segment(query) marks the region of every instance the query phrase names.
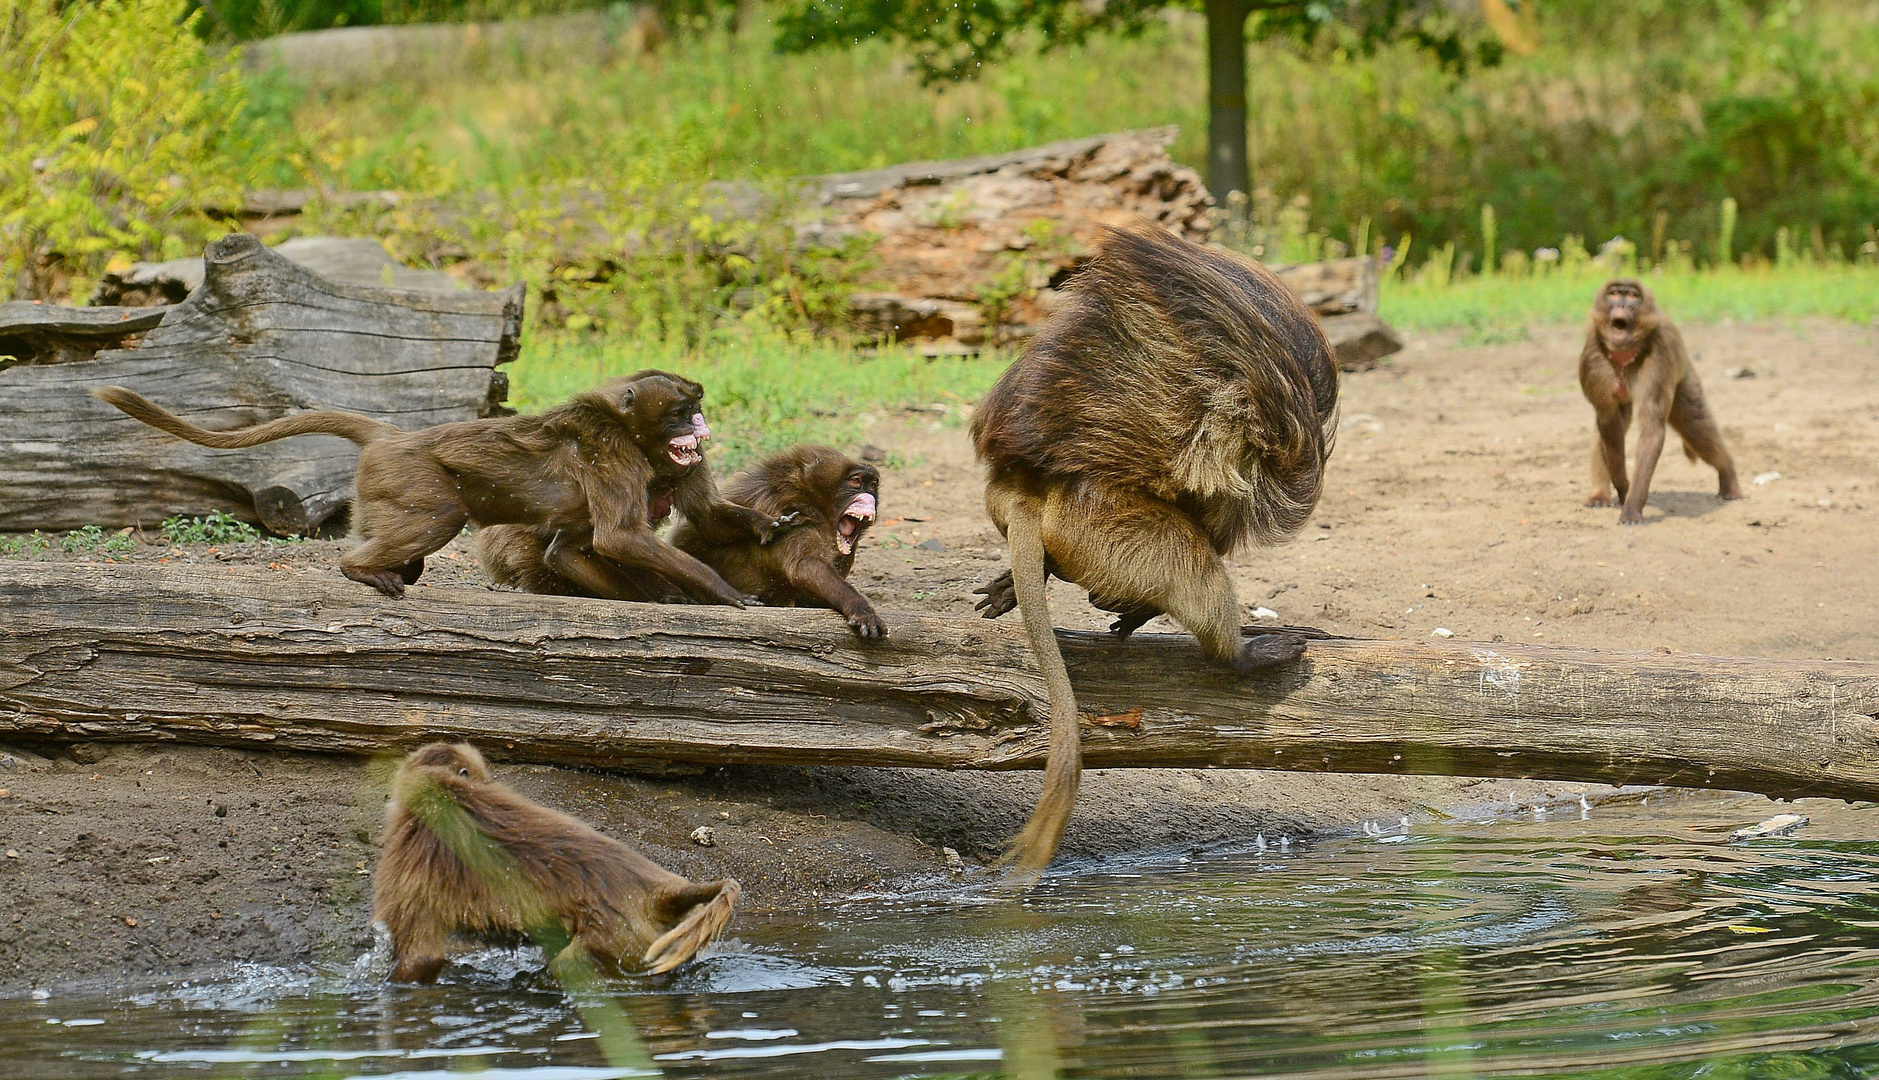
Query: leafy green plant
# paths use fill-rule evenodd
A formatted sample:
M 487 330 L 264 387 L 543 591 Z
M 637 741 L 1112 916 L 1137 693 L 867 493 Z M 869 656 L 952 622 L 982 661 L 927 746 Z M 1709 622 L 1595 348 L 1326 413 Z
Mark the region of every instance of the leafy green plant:
M 89 525 L 70 532 L 59 541 L 62 551 L 73 554 L 102 554 L 108 557 L 120 557 L 130 554 L 135 548 L 135 542 L 127 533 L 117 532 L 106 535 L 100 526 Z
M 111 258 L 173 258 L 200 250 L 205 241 L 226 231 L 212 211 L 238 204 L 243 185 L 269 151 L 245 138 L 243 84 L 229 57 L 214 58 L 188 29 L 185 0 L 0 0 L 0 298 L 80 296 Z
M 29 535 L 25 534 L 6 536 L 0 536 L 0 556 L 33 558 L 51 546 L 51 539 L 36 531 Z
M 174 546 L 189 544 L 231 544 L 252 542 L 260 539 L 260 532 L 249 524 L 222 511 L 213 511 L 205 518 L 189 518 L 179 515 L 173 516 L 162 522 L 161 531 L 166 541 Z
M 69 553 L 83 554 L 97 551 L 104 541 L 102 529 L 96 525 L 90 525 L 68 533 L 60 542 L 61 549 Z

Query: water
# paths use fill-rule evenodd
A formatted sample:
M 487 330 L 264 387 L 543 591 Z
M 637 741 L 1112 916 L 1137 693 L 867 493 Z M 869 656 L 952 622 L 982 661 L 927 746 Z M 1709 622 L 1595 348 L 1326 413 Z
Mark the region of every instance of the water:
M 1078 868 L 1044 883 L 1020 906 L 970 892 L 854 900 L 802 917 L 739 916 L 736 939 L 668 982 L 636 981 L 570 997 L 530 969 L 527 955 L 481 952 L 434 988 L 387 988 L 370 976 L 371 958 L 300 971 L 235 967 L 204 980 L 86 995 L 0 999 L 0 1075 L 42 1077 L 442 1077 L 474 1071 L 489 1079 L 595 1080 L 655 1074 L 843 1077 L 1012 1076 L 1183 1076 L 1450 1077 L 1533 1074 L 1609 1077 L 1879 1077 L 1879 808 L 1805 802 L 1814 824 L 1787 838 L 1725 845 L 1727 832 L 1784 808 L 1754 798 L 1683 795 L 1634 804 L 1401 829 L 1340 841 Z

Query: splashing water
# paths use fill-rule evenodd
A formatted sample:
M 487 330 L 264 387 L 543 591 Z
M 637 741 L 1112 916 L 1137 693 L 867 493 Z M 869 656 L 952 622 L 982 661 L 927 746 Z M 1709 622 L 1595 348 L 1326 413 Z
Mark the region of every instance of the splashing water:
M 1431 827 L 1409 825 L 1343 840 L 1064 868 L 1015 905 L 969 890 L 852 901 L 800 916 L 738 918 L 735 937 L 672 978 L 622 981 L 597 994 L 567 995 L 540 973 L 538 954 L 488 951 L 461 958 L 435 988 L 385 987 L 380 956 L 323 971 L 234 966 L 206 977 L 128 990 L 0 999 L 0 1074 L 51 1077 L 293 1076 L 590 1080 L 659 1074 L 859 1077 L 994 1075 L 1423 1077 L 1540 1074 L 1611 1077 L 1792 1076 L 1866 1078 L 1879 1071 L 1879 826 L 1879 808 L 1805 803 L 1814 823 L 1791 837 L 1731 844 L 1727 833 L 1774 810 L 1751 797 L 1687 794 L 1628 804 Z

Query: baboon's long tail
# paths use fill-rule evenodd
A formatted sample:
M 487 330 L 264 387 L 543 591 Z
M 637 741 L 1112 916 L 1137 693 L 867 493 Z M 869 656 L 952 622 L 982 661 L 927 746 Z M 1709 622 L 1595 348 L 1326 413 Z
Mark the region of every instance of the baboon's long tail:
M 1045 555 L 1038 512 L 1028 500 L 1016 499 L 1008 512 L 1007 525 L 1014 589 L 1033 652 L 1046 681 L 1051 709 L 1050 737 L 1042 790 L 1033 814 L 1000 862 L 1010 864 L 1021 878 L 1033 879 L 1051 862 L 1075 804 L 1082 767 L 1077 705 L 1055 634 L 1048 602 Z
M 191 442 L 217 449 L 242 449 L 302 434 L 327 434 L 347 439 L 362 446 L 384 436 L 400 431 L 395 426 L 358 414 L 334 410 L 309 411 L 254 426 L 223 432 L 212 431 L 198 426 L 162 408 L 141 395 L 123 387 L 107 386 L 93 389 L 93 395 L 146 424 Z
M 654 941 L 648 948 L 643 958 L 649 973 L 663 973 L 677 967 L 691 958 L 721 932 L 731 919 L 735 902 L 741 891 L 740 885 L 733 878 L 714 883 L 719 889 L 714 897 L 692 908 L 678 924 Z

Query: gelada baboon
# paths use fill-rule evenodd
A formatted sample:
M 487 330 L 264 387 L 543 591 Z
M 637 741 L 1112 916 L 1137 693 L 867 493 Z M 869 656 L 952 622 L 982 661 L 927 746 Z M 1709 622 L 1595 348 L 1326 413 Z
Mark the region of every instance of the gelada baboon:
M 732 879 L 694 884 L 571 817 L 528 801 L 494 779 L 483 756 L 469 744 L 431 743 L 416 750 L 401 763 L 392 784 L 381 855 L 374 876 L 374 919 L 389 930 L 394 954 L 393 982 L 431 982 L 445 966 L 454 939 L 506 945 L 530 940 L 541 947 L 557 973 L 586 962 L 605 970 L 669 971 L 692 957 L 727 926 L 741 887 Z
M 802 446 L 777 454 L 725 483 L 726 505 L 755 508 L 788 528 L 767 544 L 754 540 L 747 532 L 708 515 L 683 517 L 672 532 L 672 543 L 720 573 L 732 587 L 773 606 L 825 606 L 841 612 L 855 633 L 868 640 L 885 637 L 886 629 L 867 598 L 847 582 L 857 545 L 877 514 L 878 471 L 825 446 Z M 479 560 L 496 583 L 536 593 L 666 602 L 684 599 L 650 576 L 612 567 L 612 588 L 595 590 L 557 574 L 544 560 L 545 542 L 533 531 L 519 526 L 498 526 L 478 531 L 475 543 Z
M 770 537 L 776 524 L 764 515 L 722 502 L 705 464 L 700 443 L 710 435 L 702 414 L 702 386 L 670 373 L 648 370 L 603 384 L 541 414 L 454 422 L 409 432 L 366 416 L 333 410 L 312 411 L 233 431 L 206 430 L 121 387 L 100 387 L 93 394 L 146 424 L 205 447 L 239 449 L 313 432 L 345 438 L 361 446 L 352 516 L 356 545 L 341 557 L 342 573 L 395 598 L 420 577 L 425 557 L 446 545 L 466 525 L 526 524 L 544 538 L 545 561 L 567 579 L 605 583 L 608 578 L 597 557 L 671 581 L 700 601 L 741 606 L 746 599 L 709 568 L 655 536 L 651 525 L 678 506 L 738 527 L 761 540 Z
M 1595 412 L 1596 434 L 1592 459 L 1592 492 L 1585 505 L 1609 508 L 1615 487 L 1622 525 L 1640 525 L 1651 482 L 1666 438 L 1666 424 L 1681 436 L 1685 453 L 1693 463 L 1699 458 L 1718 470 L 1720 498 L 1742 498 L 1736 471 L 1678 329 L 1658 308 L 1650 291 L 1635 279 L 1613 279 L 1602 288 L 1595 303 L 1580 363 L 1580 383 Z M 1639 428 L 1635 474 L 1628 482 L 1624 458 L 1625 440 L 1635 411 Z
M 887 630 L 868 599 L 848 582 L 858 543 L 877 518 L 880 474 L 873 466 L 852 460 L 831 446 L 803 445 L 778 453 L 726 481 L 725 494 L 731 501 L 796 524 L 770 544 L 761 545 L 686 515 L 673 530 L 672 543 L 716 569 L 733 587 L 752 593 L 771 605 L 828 607 L 841 613 L 855 634 L 867 640 L 884 637 Z
M 1143 225 L 1107 233 L 1090 262 L 1071 279 L 1068 299 L 979 405 L 971 426 L 978 456 L 989 468 L 986 502 L 992 520 L 1009 541 L 1012 570 L 982 589 L 987 618 L 1019 607 L 1051 696 L 1051 733 L 1043 790 L 1035 812 L 1006 857 L 1025 875 L 1049 863 L 1073 807 L 1081 770 L 1077 709 L 1051 623 L 1045 587 L 1050 574 L 1085 587 L 1094 605 L 1120 615 L 1111 629 L 1124 636 L 1164 612 L 1194 633 L 1208 658 L 1242 672 L 1297 660 L 1306 648 L 1298 636 L 1266 633 L 1242 642 L 1240 606 L 1220 556 L 1249 541 L 1272 543 L 1294 536 L 1316 505 L 1331 444 L 1338 387 L 1335 359 L 1314 315 L 1269 272 L 1247 259 Z

